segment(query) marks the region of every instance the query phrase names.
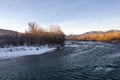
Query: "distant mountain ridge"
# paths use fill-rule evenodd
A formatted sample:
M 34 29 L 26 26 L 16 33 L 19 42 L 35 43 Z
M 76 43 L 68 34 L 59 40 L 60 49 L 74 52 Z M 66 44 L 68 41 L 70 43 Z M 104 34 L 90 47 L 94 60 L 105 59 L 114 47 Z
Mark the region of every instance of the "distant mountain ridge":
M 71 37 L 76 36 L 84 36 L 89 35 L 98 34 L 111 33 L 116 32 L 120 32 L 120 30 L 110 30 L 106 31 L 92 31 L 86 32 L 82 34 L 73 35 L 75 34 L 71 35 L 67 35 L 69 36 L 73 36 Z
M 87 32 L 83 34 L 76 35 L 74 36 L 75 35 L 70 35 L 65 38 L 69 40 L 73 40 L 86 41 L 99 41 L 106 42 L 113 41 L 120 42 L 120 30 L 110 30 L 105 32 L 101 31 L 93 31 Z
M 98 34 L 102 34 L 106 32 L 100 31 L 89 31 L 91 32 L 87 32 L 83 34 L 80 35 L 84 36 L 82 35 L 87 35 Z
M 83 34 L 82 35 L 82 36 L 87 35 L 100 34 L 111 33 L 116 32 L 120 32 L 120 30 L 107 30 L 109 31 L 104 32 L 106 31 L 93 31 L 87 32 Z
M 0 30 L 0 36 L 8 35 L 12 35 L 10 36 L 18 34 L 19 32 L 11 30 L 1 29 Z

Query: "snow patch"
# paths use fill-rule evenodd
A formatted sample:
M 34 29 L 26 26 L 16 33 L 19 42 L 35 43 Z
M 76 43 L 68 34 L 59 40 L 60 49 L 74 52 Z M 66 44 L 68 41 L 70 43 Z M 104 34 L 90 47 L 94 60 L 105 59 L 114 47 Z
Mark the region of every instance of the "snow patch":
M 35 55 L 42 54 L 46 52 L 51 51 L 57 49 L 55 47 L 43 46 L 38 47 L 30 46 L 31 47 L 23 46 L 17 46 L 19 47 L 14 47 L 4 48 L 0 48 L 0 59 L 6 59 L 16 57 L 30 55 Z

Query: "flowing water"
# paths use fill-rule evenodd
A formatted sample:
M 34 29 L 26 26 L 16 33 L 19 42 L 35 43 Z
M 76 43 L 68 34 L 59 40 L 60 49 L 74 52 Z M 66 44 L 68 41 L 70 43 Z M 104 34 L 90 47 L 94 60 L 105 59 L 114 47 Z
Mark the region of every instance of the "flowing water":
M 67 44 L 63 49 L 57 50 L 53 52 L 49 52 L 41 55 L 35 55 L 13 58 L 15 59 L 8 59 L 0 60 L 0 80 L 120 80 L 120 45 L 114 44 L 103 43 L 95 42 L 74 42 L 71 44 Z

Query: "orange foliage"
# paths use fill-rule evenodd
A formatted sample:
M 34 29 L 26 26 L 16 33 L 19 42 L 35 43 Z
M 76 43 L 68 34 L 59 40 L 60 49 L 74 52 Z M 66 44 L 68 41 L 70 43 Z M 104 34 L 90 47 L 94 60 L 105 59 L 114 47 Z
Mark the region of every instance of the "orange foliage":
M 111 32 L 106 32 L 99 34 L 93 34 L 81 36 L 74 37 L 73 39 L 75 40 L 88 41 L 100 41 L 104 42 L 115 41 L 119 41 L 120 43 L 120 32 L 118 31 L 115 31 Z

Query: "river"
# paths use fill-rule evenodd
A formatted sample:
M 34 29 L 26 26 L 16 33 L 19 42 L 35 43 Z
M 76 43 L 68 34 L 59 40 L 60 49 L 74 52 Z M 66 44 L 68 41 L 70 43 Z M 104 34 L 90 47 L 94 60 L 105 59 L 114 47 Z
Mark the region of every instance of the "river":
M 68 44 L 63 48 L 62 49 L 51 52 L 48 52 L 44 54 L 38 55 L 32 55 L 28 56 L 18 57 L 11 59 L 6 59 L 0 60 L 0 80 L 120 80 L 120 45 L 107 43 L 93 42 L 73 42 L 69 44 Z

